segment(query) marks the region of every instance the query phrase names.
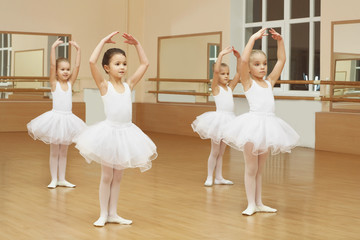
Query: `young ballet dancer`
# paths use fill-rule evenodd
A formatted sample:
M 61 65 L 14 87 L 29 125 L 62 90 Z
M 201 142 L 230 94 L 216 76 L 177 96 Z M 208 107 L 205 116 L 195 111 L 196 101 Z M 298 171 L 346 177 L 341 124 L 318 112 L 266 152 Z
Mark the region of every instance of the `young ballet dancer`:
M 120 32 L 113 32 L 101 40 L 94 50 L 90 58 L 90 66 L 91 72 L 102 97 L 106 119 L 88 128 L 76 137 L 74 141 L 81 154 L 88 162 L 95 161 L 101 164 L 102 169 L 99 190 L 100 212 L 100 216 L 98 220 L 94 222 L 95 226 L 101 227 L 108 223 L 131 224 L 131 220 L 125 219 L 117 215 L 117 206 L 120 187 L 120 182 L 123 174 L 123 170 L 127 168 L 135 168 L 139 167 L 142 172 L 150 169 L 152 165 L 151 161 L 157 157 L 156 147 L 149 137 L 142 132 L 137 126 L 132 123 L 132 109 L 131 92 L 137 83 L 141 80 L 147 69 L 149 64 L 145 53 L 140 43 L 133 37 L 125 32 L 122 36 L 126 39 L 125 42 L 135 47 L 140 61 L 140 65 L 132 76 L 126 79 L 127 67 L 127 61 L 125 52 L 118 48 L 114 48 L 108 49 L 105 53 L 102 61 L 102 65 L 105 71 L 109 76 L 109 81 L 105 80 L 96 64 L 98 60 L 100 53 L 106 43 L 115 43 L 111 38 Z
M 72 72 L 70 70 L 70 62 L 64 58 L 59 58 L 56 60 L 55 53 L 56 47 L 63 43 L 59 38 L 52 45 L 50 56 L 50 77 L 49 77 L 51 89 L 53 107 L 51 111 L 46 112 L 29 122 L 27 125 L 29 135 L 35 139 L 39 139 L 48 144 L 50 144 L 50 165 L 51 181 L 47 188 L 55 188 L 58 186 L 68 187 L 72 188 L 76 186 L 65 179 L 68 146 L 72 143 L 74 136 L 80 132 L 86 126 L 84 122 L 72 113 L 72 87 L 78 75 L 80 66 L 80 46 L 74 41 L 69 42 L 77 51 L 75 66 Z
M 279 78 L 286 60 L 284 43 L 282 36 L 272 29 L 269 30 L 273 39 L 277 41 L 278 48 L 277 53 L 278 59 L 271 73 L 266 78 L 267 70 L 267 61 L 265 53 L 260 50 L 253 50 L 255 41 L 267 35 L 265 27 L 251 36 L 242 54 L 241 75 L 241 80 L 250 109 L 249 112 L 236 117 L 228 126 L 225 130 L 225 142 L 231 146 L 242 151 L 245 159 L 245 186 L 248 204 L 247 209 L 241 213 L 249 216 L 257 212 L 277 212 L 277 210 L 263 204 L 261 195 L 262 189 L 262 172 L 270 150 L 274 154 L 282 152 L 290 152 L 297 144 L 300 136 L 285 122 L 274 115 L 274 98 L 272 89 Z
M 214 184 L 223 184 L 230 185 L 234 182 L 223 178 L 222 173 L 222 167 L 223 155 L 225 151 L 226 145 L 222 140 L 223 136 L 223 129 L 229 122 L 235 118 L 234 109 L 233 93 L 232 92 L 240 79 L 240 70 L 241 58 L 239 52 L 232 47 L 227 47 L 220 52 L 214 67 L 212 85 L 212 94 L 214 98 L 216 106 L 216 111 L 207 112 L 197 117 L 195 121 L 191 125 L 194 131 L 198 133 L 202 139 L 211 139 L 211 151 L 208 160 L 208 165 L 207 178 L 204 185 L 208 187 Z M 223 56 L 232 52 L 237 59 L 237 72 L 233 80 L 229 84 L 229 66 L 221 61 Z M 212 178 L 215 169 L 215 179 Z

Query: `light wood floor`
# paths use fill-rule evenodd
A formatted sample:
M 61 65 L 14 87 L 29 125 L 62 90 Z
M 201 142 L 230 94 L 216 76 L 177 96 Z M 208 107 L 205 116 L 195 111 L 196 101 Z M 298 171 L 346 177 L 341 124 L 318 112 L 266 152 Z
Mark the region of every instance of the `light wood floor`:
M 206 163 L 210 147 L 209 141 L 191 137 L 148 133 L 158 147 L 159 158 L 154 161 L 152 169 L 144 173 L 137 170 L 126 170 L 122 183 L 119 204 L 119 215 L 134 220 L 133 225 L 127 226 L 108 224 L 103 228 L 97 228 L 92 225 L 99 215 L 98 188 L 100 169 L 98 164 L 87 164 L 72 145 L 69 149 L 67 179 L 78 186 L 74 189 L 59 188 L 51 190 L 45 188 L 50 180 L 48 165 L 49 146 L 39 141 L 34 141 L 25 133 L 0 133 L 0 239 L 127 239 L 164 239 L 168 240 L 181 239 L 231 240 L 236 239 L 360 239 L 360 157 L 356 155 L 349 155 L 318 151 L 304 148 L 297 148 L 290 154 L 278 155 L 268 160 L 265 172 L 263 186 L 263 199 L 265 204 L 278 209 L 278 214 L 257 213 L 253 216 L 247 217 L 240 215 L 247 205 L 243 182 L 244 162 L 241 153 L 228 148 L 224 157 L 224 176 L 234 181 L 234 186 L 215 186 L 210 188 L 202 187 L 206 174 Z

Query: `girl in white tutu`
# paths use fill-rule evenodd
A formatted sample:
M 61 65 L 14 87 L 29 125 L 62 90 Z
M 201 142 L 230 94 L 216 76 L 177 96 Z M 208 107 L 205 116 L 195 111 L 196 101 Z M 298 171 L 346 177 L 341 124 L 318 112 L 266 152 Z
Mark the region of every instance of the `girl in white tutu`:
M 51 91 L 53 99 L 53 109 L 39 116 L 28 123 L 27 127 L 29 135 L 35 139 L 39 139 L 48 144 L 50 144 L 50 171 L 52 180 L 48 187 L 49 188 L 55 188 L 56 186 L 73 187 L 76 186 L 65 179 L 68 145 L 70 145 L 75 135 L 79 133 L 86 125 L 83 121 L 72 113 L 72 87 L 79 73 L 80 61 L 80 48 L 76 42 L 72 41 L 69 42 L 77 51 L 75 66 L 71 74 L 70 69 L 70 64 L 68 60 L 63 58 L 56 59 L 55 54 L 56 47 L 63 43 L 59 38 L 52 45 L 50 56 L 50 78 Z
M 127 59 L 124 51 L 118 48 L 114 48 L 108 49 L 105 53 L 102 61 L 102 65 L 105 71 L 109 76 L 109 81 L 105 80 L 96 65 L 101 51 L 106 43 L 115 43 L 111 38 L 120 32 L 113 32 L 100 41 L 90 57 L 90 66 L 92 74 L 103 100 L 106 120 L 89 127 L 75 138 L 76 146 L 79 149 L 80 153 L 88 162 L 95 161 L 101 164 L 102 171 L 99 190 L 100 210 L 100 216 L 98 220 L 94 222 L 94 226 L 104 226 L 107 222 L 123 224 L 132 224 L 131 220 L 125 219 L 117 215 L 117 206 L 120 187 L 120 182 L 123 174 L 123 170 L 127 168 L 140 168 L 141 171 L 145 171 L 151 168 L 151 161 L 157 157 L 156 147 L 149 137 L 142 132 L 137 126 L 132 123 L 132 112 L 131 91 L 144 75 L 149 65 L 146 55 L 142 47 L 138 41 L 130 35 L 125 33 L 122 36 L 126 39 L 125 43 L 133 45 L 137 51 L 140 62 L 140 65 L 135 72 L 130 78 L 125 79 L 127 71 Z
M 208 167 L 207 178 L 204 184 L 206 186 L 212 186 L 213 184 L 223 184 L 230 185 L 234 182 L 223 178 L 222 173 L 222 160 L 226 145 L 222 140 L 223 138 L 223 129 L 229 122 L 235 118 L 234 111 L 234 104 L 232 92 L 240 79 L 240 74 L 239 74 L 241 59 L 239 52 L 232 47 L 228 47 L 220 52 L 216 62 L 214 65 L 214 73 L 211 88 L 212 86 L 212 94 L 214 97 L 217 111 L 207 112 L 197 117 L 195 121 L 191 125 L 194 131 L 198 133 L 202 139 L 211 139 L 211 151 L 208 160 Z M 237 72 L 233 80 L 229 84 L 229 68 L 227 64 L 221 62 L 224 55 L 231 53 L 232 52 L 237 59 Z M 215 169 L 215 179 L 212 177 Z
M 250 111 L 235 118 L 227 127 L 224 134 L 226 143 L 239 150 L 243 151 L 245 160 L 245 186 L 248 203 L 248 208 L 242 213 L 245 215 L 251 215 L 257 212 L 276 212 L 277 210 L 264 205 L 262 202 L 261 192 L 262 186 L 262 173 L 269 151 L 275 154 L 282 152 L 290 152 L 297 144 L 300 136 L 285 122 L 274 115 L 274 98 L 272 89 L 279 78 L 286 60 L 284 43 L 281 35 L 272 29 L 269 30 L 273 39 L 277 41 L 278 48 L 277 55 L 278 59 L 271 73 L 266 78 L 267 70 L 267 61 L 265 53 L 259 50 L 252 50 L 256 40 L 268 35 L 265 27 L 251 36 L 246 46 L 242 55 L 241 76 L 241 81 L 250 107 Z

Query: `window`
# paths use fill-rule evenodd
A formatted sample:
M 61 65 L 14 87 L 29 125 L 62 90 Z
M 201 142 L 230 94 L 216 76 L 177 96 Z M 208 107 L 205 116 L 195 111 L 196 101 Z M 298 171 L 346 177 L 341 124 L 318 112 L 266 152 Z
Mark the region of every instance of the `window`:
M 68 55 L 69 38 L 65 36 L 58 36 L 58 38 L 59 38 L 64 42 L 58 46 L 58 58 L 68 58 L 69 53 Z
M 11 34 L 0 34 L 0 76 L 10 76 L 11 74 L 11 57 L 12 43 Z
M 263 27 L 269 28 L 273 28 L 284 36 L 284 40 L 286 52 L 287 60 L 280 79 L 299 80 L 320 80 L 320 0 L 243 0 L 244 8 L 243 14 L 244 18 L 243 33 L 244 47 L 251 35 Z M 301 85 L 277 84 L 274 89 L 277 95 L 285 95 L 290 91 L 292 95 L 316 95 L 315 91 L 319 89 L 310 85 Z M 277 56 L 277 45 L 275 41 L 270 38 L 264 38 L 255 43 L 254 49 L 261 49 L 268 55 L 268 73 L 270 73 L 276 62 Z

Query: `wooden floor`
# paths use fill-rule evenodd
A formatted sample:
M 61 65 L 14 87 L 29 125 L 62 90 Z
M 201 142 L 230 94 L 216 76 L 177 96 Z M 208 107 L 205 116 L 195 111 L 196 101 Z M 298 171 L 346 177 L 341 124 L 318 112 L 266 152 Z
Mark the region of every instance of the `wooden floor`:
M 98 188 L 100 169 L 98 164 L 87 164 L 72 145 L 69 149 L 67 179 L 78 186 L 74 189 L 59 188 L 51 190 L 45 188 L 50 181 L 48 162 L 49 147 L 39 141 L 34 141 L 25 133 L 0 133 L 0 239 L 65 239 L 69 240 L 90 239 L 134 239 L 138 240 L 163 239 L 169 240 L 178 239 L 204 239 L 208 240 L 257 239 L 360 239 L 360 156 L 354 155 L 339 154 L 298 147 L 292 153 L 275 156 L 268 160 L 265 172 L 263 186 L 263 199 L 265 204 L 278 209 L 278 213 L 274 214 L 258 213 L 249 217 L 240 215 L 247 205 L 243 182 L 244 164 L 242 153 L 227 148 L 224 158 L 224 176 L 234 181 L 234 186 L 215 186 L 210 188 L 202 187 L 206 174 L 206 163 L 210 147 L 209 141 L 191 137 L 148 133 L 158 147 L 159 158 L 154 161 L 153 168 L 147 172 L 141 174 L 139 170 L 126 170 L 122 183 L 119 204 L 119 215 L 133 220 L 133 225 L 127 226 L 108 224 L 103 228 L 97 228 L 92 225 L 99 215 Z

